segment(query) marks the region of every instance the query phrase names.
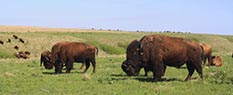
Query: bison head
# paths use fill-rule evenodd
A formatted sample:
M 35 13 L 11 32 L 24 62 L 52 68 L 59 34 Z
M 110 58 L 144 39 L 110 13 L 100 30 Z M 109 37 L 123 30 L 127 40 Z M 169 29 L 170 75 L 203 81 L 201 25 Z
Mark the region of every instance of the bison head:
M 47 69 L 53 69 L 53 64 L 52 55 L 51 54 L 47 54 L 49 55 L 45 57 L 43 61 L 44 61 L 43 64 L 46 70 Z
M 126 60 L 123 62 L 122 67 L 121 65 L 123 71 L 129 76 L 134 76 L 138 75 L 140 70 L 143 66 L 142 65 L 142 59 L 141 61 L 142 57 L 141 59 L 142 55 L 142 51 L 140 42 L 136 40 L 134 40 L 134 41 L 130 43 L 131 44 L 127 47 L 126 56 Z

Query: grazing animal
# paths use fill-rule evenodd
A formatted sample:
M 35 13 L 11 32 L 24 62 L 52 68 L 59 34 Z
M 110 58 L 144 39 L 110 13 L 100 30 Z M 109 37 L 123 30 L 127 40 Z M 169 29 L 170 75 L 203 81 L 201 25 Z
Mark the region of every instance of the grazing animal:
M 141 68 L 147 69 L 144 71 L 152 71 L 153 73 L 153 82 L 155 82 L 159 81 L 164 74 L 166 70 L 166 66 L 171 66 L 179 68 L 180 67 L 184 64 L 186 63 L 188 71 L 189 72 L 185 80 L 190 80 L 195 70 L 197 71 L 201 79 L 202 77 L 203 79 L 202 65 L 201 67 L 202 61 L 202 50 L 199 44 L 190 40 L 181 38 L 172 37 L 157 35 L 147 35 L 149 36 L 145 36 L 139 41 L 135 40 L 130 43 L 127 48 L 126 57 L 126 59 L 121 66 L 123 71 L 129 76 L 134 76 L 139 74 Z
M 64 65 L 66 66 L 66 73 L 70 73 L 70 72 L 73 67 L 73 62 L 78 62 L 85 63 L 86 67 L 84 71 L 84 74 L 87 71 L 91 63 L 93 67 L 93 73 L 95 73 L 96 67 L 96 62 L 95 58 L 98 53 L 98 48 L 94 46 L 89 45 L 84 43 L 76 42 L 70 42 L 70 43 L 62 45 L 58 54 L 58 58 L 59 62 L 55 62 L 54 67 L 55 65 L 55 73 L 61 73 Z
M 18 59 L 23 58 L 24 59 L 28 59 L 29 58 L 28 54 L 24 53 L 26 52 L 21 51 L 17 53 L 15 53 L 15 55 Z
M 17 46 L 18 45 L 14 46 L 14 49 L 18 50 L 20 48 Z
M 232 54 L 232 59 L 233 57 L 233 52 Z
M 25 54 L 30 55 L 31 53 L 32 52 L 26 51 L 25 50 Z
M 7 42 L 10 43 L 11 43 L 11 39 L 8 39 Z
M 3 44 L 5 43 L 1 40 L 0 39 L 0 44 L 4 45 Z
M 24 44 L 26 42 L 21 38 L 19 38 L 19 41 Z
M 212 56 L 211 59 L 212 60 L 210 65 L 213 66 L 219 67 L 223 65 L 222 58 L 221 56 Z
M 14 35 L 12 36 L 16 39 L 18 39 L 18 36 Z
M 40 62 L 40 66 L 42 66 L 42 63 L 44 65 L 45 69 L 52 69 L 53 67 L 53 66 L 52 62 L 50 58 L 51 58 L 52 54 L 49 50 L 46 50 L 42 52 L 41 55 Z
M 52 56 L 48 59 L 51 59 L 51 64 L 53 64 L 48 66 L 53 66 L 55 63 L 59 64 L 60 63 L 59 60 L 58 55 L 60 51 L 61 46 L 66 45 L 72 42 L 59 42 L 55 44 L 51 47 L 53 48 L 51 50 Z M 83 65 L 79 68 L 82 69 L 84 67 L 84 63 L 81 64 Z M 50 68 L 51 68 L 52 67 L 50 67 Z
M 210 66 L 211 62 L 212 53 L 212 49 L 210 45 L 204 43 L 200 43 L 200 45 L 203 49 L 204 50 L 203 61 L 203 66 L 205 66 L 206 62 L 207 58 L 208 59 L 208 63 L 207 66 Z

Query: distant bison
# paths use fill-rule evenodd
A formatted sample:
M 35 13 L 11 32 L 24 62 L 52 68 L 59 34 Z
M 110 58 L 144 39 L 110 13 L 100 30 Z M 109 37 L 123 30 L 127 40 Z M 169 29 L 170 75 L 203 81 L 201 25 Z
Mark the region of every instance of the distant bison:
M 29 57 L 30 56 L 23 51 L 19 51 L 21 52 L 15 53 L 15 55 L 18 59 L 23 58 L 24 59 L 28 59 Z
M 17 46 L 18 45 L 14 46 L 14 49 L 18 50 L 20 48 Z
M 8 39 L 7 42 L 10 43 L 11 43 L 11 39 Z
M 203 49 L 204 51 L 203 60 L 204 64 L 203 64 L 205 67 L 206 61 L 208 58 L 208 65 L 206 66 L 210 66 L 211 62 L 212 53 L 212 49 L 210 45 L 204 43 L 200 43 L 200 45 Z
M 5 43 L 1 40 L 0 39 L 0 44 L 4 45 L 3 44 Z
M 63 44 L 60 48 L 60 50 L 58 54 L 58 58 L 59 62 L 55 62 L 54 67 L 55 65 L 55 73 L 60 73 L 62 72 L 62 68 L 65 64 L 66 68 L 66 71 L 68 74 L 73 67 L 73 62 L 78 62 L 85 63 L 86 67 L 84 71 L 84 74 L 87 71 L 91 63 L 93 67 L 93 73 L 95 72 L 96 66 L 96 62 L 95 58 L 98 52 L 98 48 L 94 46 L 89 45 L 84 43 L 76 42 L 69 42 L 65 44 Z
M 222 61 L 222 57 L 220 56 L 212 56 L 211 59 L 212 60 L 210 65 L 213 66 L 219 67 L 222 66 L 223 62 Z
M 12 36 L 16 39 L 18 39 L 18 36 L 14 35 Z
M 233 52 L 232 54 L 232 59 L 233 57 Z
M 24 44 L 26 42 L 21 38 L 19 38 L 19 41 Z
M 40 66 L 43 64 L 46 70 L 47 69 L 52 69 L 53 67 L 53 65 L 51 59 L 50 59 L 52 55 L 50 51 L 48 50 L 46 50 L 42 52 L 41 55 L 40 62 Z
M 203 54 L 202 50 L 199 44 L 190 40 L 181 38 L 170 37 L 166 36 L 156 35 L 147 35 L 149 36 L 145 36 L 139 41 L 135 40 L 129 44 L 127 48 L 126 57 L 126 59 L 121 66 L 124 72 L 129 76 L 131 76 L 138 75 L 141 68 L 145 68 L 147 72 L 148 71 L 152 71 L 153 73 L 153 81 L 156 82 L 161 79 L 161 78 L 164 74 L 166 69 L 166 66 L 180 67 L 184 64 L 186 63 L 187 67 L 189 73 L 185 80 L 190 80 L 195 70 L 197 71 L 201 79 L 202 77 L 203 79 L 202 66 L 201 67 L 202 62 L 201 61 Z
M 25 50 L 25 54 L 30 55 L 31 53 L 32 52 L 26 51 Z

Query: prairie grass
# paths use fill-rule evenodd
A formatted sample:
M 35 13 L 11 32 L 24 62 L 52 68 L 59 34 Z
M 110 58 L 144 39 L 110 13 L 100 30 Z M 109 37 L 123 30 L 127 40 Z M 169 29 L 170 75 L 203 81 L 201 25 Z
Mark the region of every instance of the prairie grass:
M 232 43 L 232 36 L 215 35 L 189 34 L 160 33 L 124 32 L 87 32 L 85 29 L 80 32 L 0 32 L 0 40 L 6 41 L 6 39 L 11 38 L 13 34 L 23 38 L 27 44 L 23 44 L 16 40 L 12 40 L 12 42 L 0 46 L 0 94 L 3 95 L 15 94 L 24 95 L 65 95 L 83 95 L 136 95 L 185 95 L 189 94 L 194 95 L 229 95 L 233 93 L 233 87 L 232 89 L 233 80 L 232 71 L 233 65 L 233 60 L 231 56 L 233 44 Z M 223 66 L 218 68 L 217 67 L 203 68 L 204 75 L 204 79 L 200 81 L 198 74 L 195 72 L 192 80 L 187 82 L 183 81 L 186 76 L 187 76 L 188 72 L 185 65 L 180 69 L 168 67 L 164 76 L 164 80 L 156 83 L 151 83 L 152 75 L 150 71 L 148 77 L 142 76 L 145 74 L 141 69 L 140 76 L 128 77 L 121 69 L 121 65 L 125 58 L 125 50 L 129 43 L 134 40 L 138 40 L 145 35 L 149 35 L 150 34 L 155 34 L 186 38 L 199 42 L 204 42 L 211 45 L 214 50 L 214 55 L 223 55 Z M 97 69 L 96 73 L 92 74 L 92 65 L 85 76 L 79 68 L 82 65 L 78 63 L 74 63 L 74 69 L 68 74 L 65 73 L 61 74 L 54 74 L 54 70 L 46 70 L 42 67 L 40 67 L 39 62 L 40 53 L 45 50 L 50 50 L 53 44 L 63 41 L 76 41 L 88 43 L 92 45 L 97 46 L 100 50 L 97 60 Z M 25 60 L 21 59 L 16 59 L 12 54 L 21 50 L 27 50 L 31 52 L 30 59 Z M 18 51 L 12 48 L 15 44 L 21 48 Z

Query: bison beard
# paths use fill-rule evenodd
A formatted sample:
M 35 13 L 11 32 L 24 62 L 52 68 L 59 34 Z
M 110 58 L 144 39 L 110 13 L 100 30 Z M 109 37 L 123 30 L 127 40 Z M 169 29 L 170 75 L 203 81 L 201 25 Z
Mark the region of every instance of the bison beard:
M 93 73 L 95 73 L 96 66 L 96 62 L 95 57 L 98 52 L 98 49 L 96 47 L 89 45 L 88 45 L 84 43 L 74 42 L 70 42 L 70 43 L 63 45 L 60 48 L 60 50 L 58 54 L 58 62 L 55 62 L 54 67 L 55 65 L 55 73 L 61 73 L 62 71 L 63 66 L 66 66 L 66 73 L 70 73 L 70 72 L 73 67 L 73 62 L 78 62 L 85 63 L 86 67 L 84 71 L 84 74 L 87 71 L 91 63 L 93 67 Z
M 190 40 L 179 38 L 171 37 L 156 35 L 147 35 L 149 36 L 145 36 L 139 41 L 135 40 L 127 47 L 127 51 L 126 60 L 123 62 L 122 67 L 123 71 L 129 76 L 136 75 L 138 75 L 141 68 L 145 68 L 145 72 L 150 71 L 154 72 L 153 73 L 153 81 L 156 82 L 161 79 L 161 78 L 164 74 L 167 66 L 179 67 L 186 63 L 189 73 L 185 80 L 190 80 L 192 75 L 193 74 L 195 69 L 199 74 L 201 79 L 203 75 L 202 72 L 201 62 L 202 56 L 202 50 L 199 44 Z

